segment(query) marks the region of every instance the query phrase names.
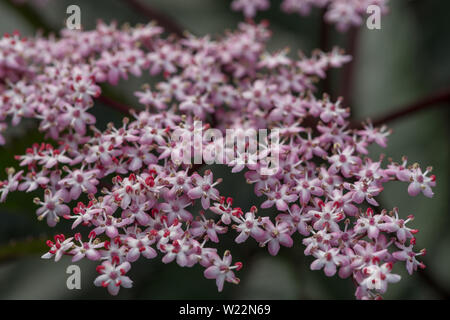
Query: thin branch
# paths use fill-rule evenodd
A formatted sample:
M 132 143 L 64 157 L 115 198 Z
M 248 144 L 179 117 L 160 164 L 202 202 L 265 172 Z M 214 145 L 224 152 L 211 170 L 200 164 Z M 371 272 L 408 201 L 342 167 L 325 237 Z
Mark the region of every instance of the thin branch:
M 179 37 L 184 37 L 183 28 L 176 22 L 168 16 L 149 6 L 140 2 L 139 0 L 122 0 L 122 1 L 141 14 L 151 20 L 154 20 L 167 31 L 176 35 Z
M 324 7 L 326 8 L 321 9 L 320 16 L 320 25 L 319 44 L 319 48 L 324 52 L 328 50 L 330 34 L 330 25 L 326 22 L 324 17 L 328 7 Z
M 422 99 L 411 105 L 401 108 L 394 112 L 381 117 L 372 122 L 377 126 L 394 120 L 399 119 L 412 114 L 416 113 L 421 110 L 427 109 L 431 109 L 431 107 L 435 107 L 439 105 L 444 102 L 450 102 L 450 88 L 446 90 Z M 448 103 L 447 106 L 450 106 Z
M 129 112 L 132 108 L 126 105 L 116 101 L 106 96 L 102 95 L 101 95 L 96 99 L 99 101 L 111 107 L 115 110 L 127 115 L 129 114 Z
M 345 100 L 347 105 L 352 106 L 353 104 L 353 97 L 352 92 L 354 87 L 353 85 L 354 83 L 355 67 L 357 59 L 357 52 L 358 42 L 359 28 L 351 28 L 349 31 L 347 49 L 347 54 L 352 55 L 352 60 L 345 65 L 343 72 L 343 78 L 342 82 L 341 95 Z M 354 117 L 354 110 L 351 110 L 351 116 Z
M 414 114 L 422 110 L 430 110 L 435 107 L 442 106 L 450 107 L 450 87 L 448 89 L 441 91 L 430 96 L 424 98 L 412 104 L 399 108 L 395 111 L 382 116 L 373 121 L 372 122 L 374 126 L 379 126 L 396 120 L 401 119 Z M 352 128 L 359 129 L 363 126 L 359 123 L 352 124 Z

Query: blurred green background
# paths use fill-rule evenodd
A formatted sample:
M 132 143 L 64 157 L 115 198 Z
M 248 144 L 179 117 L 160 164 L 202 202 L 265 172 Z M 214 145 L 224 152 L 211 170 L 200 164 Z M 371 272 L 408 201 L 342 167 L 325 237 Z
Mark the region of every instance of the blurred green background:
M 350 97 L 356 120 L 383 115 L 450 86 L 450 18 L 450 0 L 396 0 L 390 2 L 391 14 L 382 18 L 382 29 L 371 31 L 361 27 L 356 44 L 355 74 Z M 417 243 L 419 248 L 426 246 L 428 253 L 424 260 L 427 265 L 426 273 L 408 276 L 402 268 L 394 270 L 404 276 L 401 282 L 390 286 L 386 299 L 439 299 L 447 297 L 450 289 L 450 254 L 449 169 L 449 105 L 432 108 L 388 124 L 394 131 L 387 149 L 375 148 L 371 150 L 373 157 L 383 152 L 399 162 L 402 155 L 407 155 L 410 163 L 418 162 L 424 167 L 433 165 L 438 181 L 433 200 L 420 196 L 411 199 L 406 192 L 407 184 L 388 184 L 381 200 L 387 208 L 398 206 L 403 217 L 413 213 L 417 218 L 413 223 L 420 231 Z M 244 262 L 244 268 L 240 271 L 241 285 L 226 284 L 222 294 L 217 293 L 214 281 L 204 279 L 202 267 L 181 268 L 174 264 L 164 265 L 156 259 L 149 261 L 142 258 L 133 265 L 130 275 L 136 285 L 131 289 L 122 289 L 118 298 L 176 299 L 352 299 L 354 291 L 351 281 L 325 277 L 323 272 L 310 272 L 311 257 L 304 257 L 300 238 L 296 236 L 294 249 L 282 248 L 278 257 L 272 257 L 252 240 L 244 246 L 236 246 L 230 238 L 220 245 L 220 250 L 231 249 L 234 257 Z M 6 204 L 0 204 L 0 299 L 33 299 L 110 298 L 105 289 L 93 287 L 96 263 L 88 261 L 79 263 L 82 271 L 82 290 L 68 290 L 66 286 L 66 269 L 71 263 L 68 257 L 57 263 L 39 258 L 46 249 L 43 240 L 66 228 L 61 224 L 54 229 L 36 221 L 32 195 L 12 194 Z M 77 1 L 73 0 L 50 0 L 46 6 L 15 7 L 7 0 L 0 0 L 0 33 L 16 30 L 31 37 L 43 20 L 50 29 L 57 30 L 63 27 L 67 5 L 78 4 L 81 8 L 84 29 L 92 29 L 98 19 L 134 24 L 147 22 L 147 19 L 120 0 Z M 140 0 L 171 18 L 195 35 L 220 34 L 226 29 L 234 29 L 242 18 L 242 14 L 230 11 L 228 0 Z M 320 44 L 320 11 L 316 9 L 309 17 L 281 14 L 277 1 L 272 1 L 272 10 L 260 14 L 258 18 L 269 18 L 274 35 L 268 47 L 273 50 L 289 46 L 293 56 L 299 49 L 308 54 Z M 16 165 L 12 155 L 22 154 L 27 146 L 42 139 L 33 122 L 24 122 L 21 126 L 7 131 L 7 146 L 0 147 L 0 168 Z M 252 186 L 246 185 L 243 175 L 229 175 L 227 168 L 214 167 L 215 177 L 226 178 L 219 188 L 223 194 L 235 197 L 235 204 L 245 209 L 261 202 L 252 194 Z M 138 107 L 137 101 L 132 93 L 144 83 L 153 81 L 147 76 L 121 81 L 120 86 L 107 88 L 108 95 Z M 102 128 L 110 121 L 118 121 L 121 117 L 98 103 L 94 111 Z M 340 94 L 342 86 L 342 71 L 332 71 L 330 92 L 334 98 Z M 349 34 L 340 35 L 331 27 L 329 45 L 348 46 Z

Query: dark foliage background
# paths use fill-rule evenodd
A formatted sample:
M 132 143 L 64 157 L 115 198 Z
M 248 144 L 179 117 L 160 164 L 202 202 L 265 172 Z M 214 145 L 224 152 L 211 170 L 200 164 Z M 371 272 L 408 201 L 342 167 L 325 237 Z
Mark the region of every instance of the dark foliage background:
M 362 28 L 357 37 L 355 71 L 349 96 L 356 119 L 376 118 L 450 86 L 450 18 L 450 2 L 443 0 L 395 0 L 390 3 L 391 13 L 382 19 L 382 29 L 373 31 Z M 402 155 L 408 155 L 410 161 L 433 166 L 438 182 L 433 200 L 423 197 L 409 198 L 405 184 L 391 183 L 383 193 L 382 202 L 387 208 L 398 206 L 402 215 L 416 214 L 414 225 L 419 228 L 418 245 L 429 250 L 424 262 L 428 265 L 426 272 L 409 277 L 404 270 L 395 270 L 403 276 L 402 282 L 391 286 L 385 298 L 396 299 L 435 299 L 448 297 L 450 281 L 449 145 L 449 102 L 388 123 L 394 131 L 387 149 L 376 148 L 371 151 L 374 158 L 382 152 L 399 161 Z M 312 259 L 304 257 L 300 238 L 296 238 L 294 249 L 282 248 L 279 256 L 273 257 L 250 240 L 245 247 L 236 246 L 231 239 L 221 244 L 221 249 L 230 248 L 235 256 L 243 260 L 245 268 L 240 272 L 241 282 L 240 286 L 226 285 L 223 293 L 218 294 L 213 281 L 204 279 L 201 267 L 181 268 L 174 264 L 164 265 L 160 262 L 141 259 L 134 265 L 130 274 L 136 285 L 131 290 L 122 289 L 119 298 L 175 299 L 179 298 L 286 299 L 352 299 L 354 289 L 351 281 L 326 278 L 322 272 L 313 272 L 308 269 Z M 57 264 L 39 258 L 45 250 L 44 240 L 62 230 L 67 230 L 62 222 L 55 230 L 37 221 L 31 195 L 13 194 L 6 204 L 0 204 L 0 299 L 110 298 L 105 289 L 93 287 L 96 264 L 88 261 L 79 263 L 82 270 L 82 290 L 69 291 L 66 287 L 66 267 L 71 264 L 68 257 Z M 14 7 L 9 0 L 0 0 L 0 32 L 10 32 L 16 29 L 29 36 L 33 36 L 38 28 L 58 30 L 63 27 L 67 5 L 78 4 L 82 11 L 82 24 L 87 29 L 93 28 L 97 19 L 134 24 L 147 22 L 146 18 L 128 6 L 125 0 L 99 0 L 95 1 L 51 0 L 43 7 L 26 6 Z M 140 0 L 174 20 L 184 28 L 197 35 L 220 34 L 225 29 L 233 29 L 242 18 L 241 14 L 230 11 L 228 0 Z M 272 9 L 257 17 L 270 19 L 274 36 L 270 43 L 270 50 L 289 46 L 293 55 L 300 49 L 307 53 L 320 45 L 320 12 L 316 9 L 312 15 L 302 18 L 281 13 L 278 5 L 272 5 Z M 0 168 L 16 165 L 12 155 L 22 154 L 27 146 L 43 138 L 32 121 L 8 131 L 6 146 L 0 148 Z M 245 184 L 244 175 L 230 175 L 225 167 L 215 167 L 215 176 L 226 178 L 219 188 L 223 193 L 234 197 L 239 206 L 246 208 L 261 201 L 252 195 L 251 186 Z M 138 107 L 137 100 L 131 93 L 143 84 L 155 80 L 146 76 L 123 81 L 116 87 L 105 87 L 108 95 Z M 100 126 L 104 127 L 108 121 L 120 121 L 120 115 L 99 104 L 94 109 Z M 335 98 L 343 91 L 342 70 L 331 73 L 331 93 Z M 328 44 L 348 47 L 349 34 L 337 34 L 332 27 Z

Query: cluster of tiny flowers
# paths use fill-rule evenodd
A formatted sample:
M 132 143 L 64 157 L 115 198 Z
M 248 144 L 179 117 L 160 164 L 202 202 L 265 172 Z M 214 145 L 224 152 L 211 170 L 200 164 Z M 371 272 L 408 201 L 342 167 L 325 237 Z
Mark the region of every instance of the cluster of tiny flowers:
M 384 183 L 395 180 L 408 182 L 408 194 L 432 197 L 436 179 L 416 164 L 408 165 L 405 158 L 401 164 L 390 161 L 384 168 L 383 159 L 373 160 L 368 157 L 368 146 L 374 143 L 385 147 L 389 132 L 385 127 L 375 128 L 368 122 L 360 129 L 349 129 L 349 111 L 340 99 L 333 101 L 326 95 L 319 99 L 314 95 L 316 81 L 326 76 L 327 69 L 339 67 L 352 58 L 337 49 L 291 59 L 286 50 L 272 53 L 266 51 L 266 44 L 271 34 L 266 24 L 241 23 L 236 32 L 229 32 L 217 40 L 188 36 L 181 40 L 163 36 L 163 30 L 154 24 L 118 29 L 115 24 L 100 23 L 93 31 L 62 31 L 60 37 L 22 39 L 19 34 L 7 35 L 0 41 L 0 118 L 4 129 L 8 119 L 14 127 L 24 118 L 36 119 L 48 142 L 36 143 L 16 157 L 22 170 L 7 168 L 7 179 L 0 182 L 0 201 L 4 202 L 11 191 L 36 192 L 37 217 L 52 226 L 63 220 L 70 221 L 73 229 L 84 227 L 83 231 L 69 236 L 60 234 L 47 242 L 50 249 L 43 257 L 58 260 L 65 255 L 72 256 L 73 262 L 85 258 L 99 262 L 95 285 L 105 287 L 113 295 L 118 294 L 120 287 L 130 288 L 133 281 L 126 275 L 136 260 L 161 258 L 163 263 L 176 263 L 182 267 L 191 267 L 198 263 L 205 268 L 204 277 L 215 280 L 220 292 L 225 282 L 237 284 L 239 280 L 235 274 L 244 264 L 232 261 L 230 250 L 221 254 L 213 246 L 230 232 L 236 232 L 235 242 L 242 243 L 252 239 L 276 256 L 281 246 L 293 247 L 293 234 L 298 233 L 304 237 L 305 254 L 313 257 L 311 270 L 323 269 L 326 275 L 352 279 L 357 286 L 356 297 L 362 299 L 375 298 L 386 291 L 387 285 L 401 278 L 391 272 L 395 263 L 404 261 L 409 273 L 424 265 L 416 259 L 426 251 L 414 251 L 416 230 L 409 227 L 413 217 L 403 219 L 395 208 L 391 211 L 380 209 L 376 199 L 383 190 Z M 263 163 L 254 161 L 251 151 L 224 160 L 233 172 L 244 171 L 247 182 L 254 185 L 254 193 L 263 199 L 259 209 L 255 206 L 245 210 L 235 206 L 233 199 L 220 194 L 217 185 L 223 180 L 214 178 L 212 171 L 196 172 L 193 166 L 173 160 L 171 155 L 200 147 L 172 137 L 177 130 L 196 131 L 196 121 L 205 122 L 204 128 L 213 127 L 219 131 L 269 128 L 278 130 L 281 137 L 266 154 L 276 151 L 279 164 L 273 175 L 263 175 L 259 169 Z M 130 75 L 139 76 L 145 72 L 163 78 L 153 87 L 147 85 L 135 93 L 143 108 L 134 112 L 118 126 L 110 124 L 103 131 L 95 127 L 95 117 L 88 112 L 101 92 L 99 84 L 105 82 L 115 85 Z M 199 142 L 205 151 L 226 146 L 225 155 L 238 152 L 235 147 L 205 138 Z M 259 210 L 273 207 L 279 214 L 263 216 L 258 214 Z
M 284 0 L 281 4 L 281 10 L 286 13 L 290 14 L 295 13 L 304 16 L 309 15 L 313 7 L 322 8 L 326 8 L 326 12 L 324 17 L 327 22 L 331 24 L 335 24 L 338 30 L 344 32 L 353 26 L 357 27 L 363 24 L 363 19 L 367 14 L 367 8 L 372 5 L 377 5 L 380 9 L 382 14 L 386 14 L 388 10 L 387 4 L 388 0 Z M 242 11 L 245 17 L 250 18 L 254 18 L 258 11 L 262 11 L 267 10 L 270 6 L 270 0 L 233 0 L 231 4 L 231 8 L 236 11 Z

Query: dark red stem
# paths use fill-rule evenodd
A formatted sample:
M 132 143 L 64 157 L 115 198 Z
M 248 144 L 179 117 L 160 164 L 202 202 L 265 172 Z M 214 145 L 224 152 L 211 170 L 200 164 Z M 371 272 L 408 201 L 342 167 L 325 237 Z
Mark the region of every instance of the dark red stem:
M 372 122 L 376 126 L 398 119 L 402 118 L 406 116 L 411 115 L 421 110 L 428 109 L 432 107 L 435 107 L 444 102 L 450 102 L 450 88 L 446 90 L 422 99 L 408 106 L 401 108 L 394 112 L 381 117 Z M 447 104 L 448 107 L 450 104 Z
M 389 113 L 374 120 L 372 122 L 374 126 L 379 126 L 396 120 L 401 119 L 414 114 L 422 110 L 430 110 L 434 107 L 441 106 L 450 106 L 450 88 L 449 88 L 422 99 L 414 103 L 398 109 L 391 113 Z M 362 127 L 361 123 L 353 122 L 351 125 L 352 128 L 357 129 L 361 129 Z
M 323 51 L 328 51 L 328 45 L 330 33 L 330 28 L 329 24 L 327 24 L 324 17 L 327 10 L 327 8 L 323 8 L 322 10 L 321 8 L 320 19 L 320 25 L 319 44 L 319 48 Z
M 352 61 L 346 64 L 343 71 L 343 78 L 341 91 L 341 95 L 345 100 L 348 106 L 353 106 L 353 93 L 352 95 L 354 80 L 355 71 L 354 73 L 357 57 L 357 52 L 359 29 L 354 27 L 349 30 L 348 42 L 347 47 L 347 51 L 346 53 L 352 56 Z M 355 117 L 354 110 L 353 108 L 350 116 Z

